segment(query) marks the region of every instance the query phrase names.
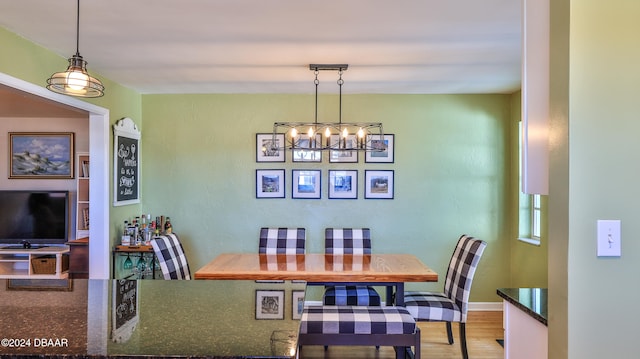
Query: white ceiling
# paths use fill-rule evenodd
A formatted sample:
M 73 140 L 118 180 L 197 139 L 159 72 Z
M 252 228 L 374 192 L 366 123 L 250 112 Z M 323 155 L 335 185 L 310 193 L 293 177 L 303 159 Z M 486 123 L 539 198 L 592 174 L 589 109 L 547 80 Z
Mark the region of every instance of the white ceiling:
M 94 76 L 107 78 L 144 94 L 159 93 L 313 93 L 313 74 L 307 66 L 311 63 L 325 64 L 344 63 L 350 66 L 344 74 L 343 93 L 385 93 L 420 94 L 443 93 L 509 93 L 521 88 L 521 0 L 329 0 L 321 1 L 295 0 L 82 0 L 80 6 L 80 53 L 88 63 L 88 70 Z M 0 25 L 66 58 L 76 53 L 76 0 L 0 0 Z M 337 92 L 337 73 L 322 71 L 319 79 L 321 92 Z

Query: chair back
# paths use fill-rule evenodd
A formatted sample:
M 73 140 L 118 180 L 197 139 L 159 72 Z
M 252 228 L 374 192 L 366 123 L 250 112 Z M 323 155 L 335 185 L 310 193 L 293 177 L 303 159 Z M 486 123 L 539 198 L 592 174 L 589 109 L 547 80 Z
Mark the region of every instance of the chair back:
M 370 228 L 343 228 L 339 229 L 335 228 L 325 228 L 325 254 L 371 254 L 371 245 Z
M 462 315 L 462 322 L 466 322 L 468 307 L 468 303 L 473 279 L 476 269 L 487 243 L 483 241 L 467 235 L 462 235 L 459 239 L 449 265 L 445 281 L 444 293 L 448 298 L 452 300 L 460 307 Z
M 268 228 L 264 227 L 260 229 L 259 248 L 259 253 L 264 254 L 305 254 L 306 231 L 305 228 Z
M 171 233 L 163 236 L 156 237 L 150 242 L 153 248 L 163 274 L 164 279 L 169 280 L 173 279 L 184 280 L 190 280 L 190 270 L 188 264 L 187 259 L 180 241 L 175 233 Z

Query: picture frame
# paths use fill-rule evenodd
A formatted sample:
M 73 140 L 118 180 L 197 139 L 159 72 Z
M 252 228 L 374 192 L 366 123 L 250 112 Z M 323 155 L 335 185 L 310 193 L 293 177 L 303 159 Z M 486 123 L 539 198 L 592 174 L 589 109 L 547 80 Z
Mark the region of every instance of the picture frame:
M 256 133 L 256 162 L 286 162 L 286 157 L 284 148 L 285 146 L 285 134 L 276 134 L 275 137 L 273 133 Z M 279 149 L 274 150 L 270 147 L 275 139 L 275 146 Z
M 365 170 L 365 199 L 394 199 L 394 170 Z
M 139 296 L 140 290 L 140 281 L 134 280 L 121 279 L 112 281 L 111 320 L 112 327 L 111 334 L 111 338 L 113 342 L 120 343 L 126 342 L 130 339 L 136 328 L 140 319 L 140 300 Z
M 73 291 L 73 279 L 6 279 L 6 289 L 14 291 Z
M 285 290 L 256 290 L 255 309 L 255 318 L 258 320 L 284 320 L 284 296 Z
M 343 145 L 346 150 L 330 150 L 329 162 L 334 163 L 358 163 L 358 151 L 354 149 L 357 145 L 357 140 L 355 135 L 348 135 L 344 141 Z M 335 134 L 337 135 L 331 135 L 330 140 L 331 147 L 339 145 L 339 141 L 343 140 L 343 136 Z M 348 150 L 353 149 L 355 150 Z
M 75 140 L 73 132 L 9 132 L 9 179 L 71 179 L 75 178 L 75 167 L 74 163 L 75 153 Z
M 140 156 L 141 152 L 140 144 L 141 134 L 133 120 L 129 118 L 122 118 L 113 125 L 114 143 L 114 179 L 113 206 L 120 206 L 140 203 L 140 164 L 141 160 Z
M 256 171 L 256 198 L 285 198 L 285 169 L 260 170 L 260 169 Z
M 372 151 L 367 151 L 365 155 L 365 162 L 370 163 L 394 163 L 394 156 L 395 138 L 394 134 L 384 134 L 381 142 L 378 135 L 368 135 L 367 141 L 371 147 L 377 147 L 378 143 L 384 142 L 386 146 L 386 150 L 380 152 Z
M 309 149 L 309 139 L 301 138 L 296 141 L 297 147 L 292 150 L 292 162 L 322 162 L 322 151 Z M 320 144 L 322 139 L 320 134 L 315 134 L 315 143 L 312 148 L 315 148 L 319 142 Z
M 317 199 L 321 198 L 321 170 L 292 170 L 292 198 Z
M 292 319 L 297 320 L 301 319 L 304 307 L 304 303 L 305 291 L 301 290 L 292 290 L 291 297 L 292 297 L 291 302 L 291 307 Z
M 358 170 L 329 170 L 329 182 L 328 199 L 357 199 L 358 195 Z

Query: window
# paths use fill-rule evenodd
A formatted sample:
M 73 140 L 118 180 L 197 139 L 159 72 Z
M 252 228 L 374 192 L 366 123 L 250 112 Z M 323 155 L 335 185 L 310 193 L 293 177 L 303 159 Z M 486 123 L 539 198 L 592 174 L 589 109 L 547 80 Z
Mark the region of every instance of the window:
M 534 239 L 540 239 L 541 215 L 541 195 L 537 194 L 532 195 L 531 216 L 531 234 Z
M 532 195 L 523 193 L 521 190 L 521 186 L 519 184 L 519 214 L 518 239 L 521 241 L 536 245 L 540 245 L 541 229 L 541 195 L 537 194 Z M 522 124 L 520 121 L 519 128 L 519 167 L 519 183 L 522 183 L 521 170 L 520 162 L 522 158 Z

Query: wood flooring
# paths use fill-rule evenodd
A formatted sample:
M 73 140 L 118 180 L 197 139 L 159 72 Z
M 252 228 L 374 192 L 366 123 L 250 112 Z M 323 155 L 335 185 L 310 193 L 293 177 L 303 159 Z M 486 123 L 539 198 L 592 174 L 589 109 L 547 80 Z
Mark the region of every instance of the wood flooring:
M 504 355 L 503 347 L 495 340 L 503 338 L 502 311 L 475 311 L 469 313 L 468 320 L 466 325 L 468 352 L 471 359 L 502 359 Z M 418 322 L 421 332 L 421 342 L 422 358 L 437 359 L 462 359 L 459 342 L 459 328 L 457 324 L 453 323 L 454 345 L 449 345 L 447 341 L 446 328 L 444 323 Z M 341 359 L 349 358 L 360 359 L 378 358 L 383 359 L 394 359 L 396 355 L 392 347 L 382 347 L 378 350 L 373 347 L 347 346 L 332 346 L 325 351 L 322 346 L 308 346 L 303 348 L 300 358 L 305 359 L 316 359 L 320 358 Z

